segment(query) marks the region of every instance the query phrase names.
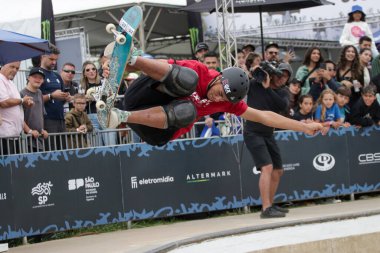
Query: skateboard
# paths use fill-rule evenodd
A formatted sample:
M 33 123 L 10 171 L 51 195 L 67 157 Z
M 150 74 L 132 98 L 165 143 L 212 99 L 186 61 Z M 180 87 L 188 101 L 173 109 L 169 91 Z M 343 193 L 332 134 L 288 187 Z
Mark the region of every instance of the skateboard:
M 129 8 L 122 17 L 117 27 L 113 24 L 109 24 L 105 27 L 108 33 L 114 34 L 115 42 L 112 42 L 105 50 L 105 55 L 113 53 L 111 54 L 109 68 L 110 72 L 108 77 L 104 81 L 100 94 L 92 94 L 97 101 L 96 105 L 99 124 L 103 129 L 109 128 L 110 120 L 114 121 L 117 116 L 112 110 L 118 93 L 119 88 L 121 84 L 126 65 L 130 58 L 133 47 L 133 37 L 142 20 L 142 9 L 138 6 L 134 6 Z

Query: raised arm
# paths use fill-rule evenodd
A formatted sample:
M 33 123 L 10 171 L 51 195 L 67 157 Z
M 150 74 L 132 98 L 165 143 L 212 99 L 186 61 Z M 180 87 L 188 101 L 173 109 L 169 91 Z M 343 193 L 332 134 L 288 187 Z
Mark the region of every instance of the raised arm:
M 248 109 L 240 116 L 247 120 L 257 122 L 272 127 L 282 129 L 295 130 L 293 131 L 303 132 L 310 135 L 313 135 L 324 127 L 321 124 L 313 122 L 311 123 L 306 123 L 287 118 L 285 117 L 270 111 L 262 111 L 258 110 L 248 107 Z

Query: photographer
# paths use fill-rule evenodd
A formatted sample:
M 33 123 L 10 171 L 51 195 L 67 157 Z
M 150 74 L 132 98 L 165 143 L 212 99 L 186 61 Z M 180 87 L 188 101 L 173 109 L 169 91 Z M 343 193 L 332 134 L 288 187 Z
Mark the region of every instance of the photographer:
M 288 210 L 278 206 L 273 205 L 274 197 L 283 172 L 282 161 L 279 149 L 274 138 L 274 128 L 256 122 L 246 121 L 244 129 L 244 140 L 248 149 L 251 154 L 256 166 L 257 170 L 261 171 L 259 182 L 259 187 L 262 204 L 261 218 L 271 218 L 284 217 Z M 264 62 L 252 72 L 253 78 L 250 82 L 247 97 L 247 104 L 251 108 L 279 113 L 287 111 L 289 103 L 289 95 L 286 90 L 285 85 L 292 74 L 292 70 L 290 65 L 286 63 L 281 63 L 278 67 L 268 62 Z

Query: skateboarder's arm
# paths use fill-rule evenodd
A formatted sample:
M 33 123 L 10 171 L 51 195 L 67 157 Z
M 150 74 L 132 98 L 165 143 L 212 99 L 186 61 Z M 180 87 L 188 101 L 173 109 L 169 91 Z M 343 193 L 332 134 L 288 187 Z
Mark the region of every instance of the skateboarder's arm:
M 247 120 L 256 122 L 272 127 L 282 129 L 287 129 L 295 131 L 304 132 L 309 135 L 313 135 L 324 127 L 321 124 L 313 122 L 311 123 L 306 123 L 290 119 L 270 111 L 262 111 L 258 110 L 248 107 L 247 110 L 240 116 Z

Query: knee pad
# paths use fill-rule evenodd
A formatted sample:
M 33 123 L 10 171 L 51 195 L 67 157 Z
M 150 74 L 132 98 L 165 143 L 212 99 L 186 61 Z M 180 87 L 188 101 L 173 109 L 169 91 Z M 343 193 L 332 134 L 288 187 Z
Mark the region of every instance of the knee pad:
M 165 90 L 169 95 L 177 97 L 183 97 L 191 95 L 195 91 L 198 81 L 198 77 L 197 73 L 193 70 L 189 68 L 180 66 L 173 64 L 170 72 L 164 80 L 163 83 Z
M 175 100 L 173 101 L 167 105 L 163 106 L 165 113 L 166 111 L 168 123 L 168 127 L 175 127 L 180 128 L 187 127 L 187 126 L 195 121 L 197 113 L 196 114 L 196 109 L 194 105 L 191 101 L 183 100 Z

